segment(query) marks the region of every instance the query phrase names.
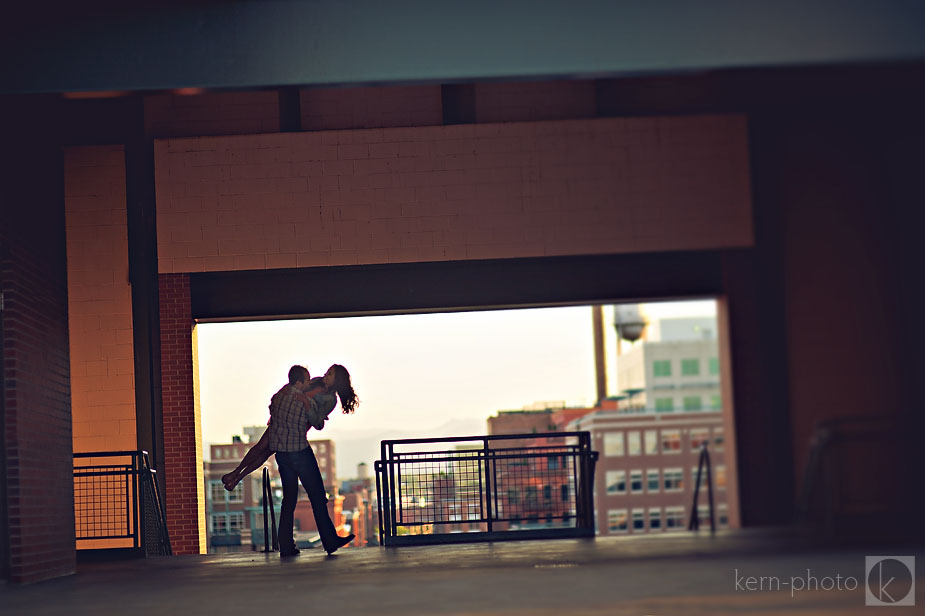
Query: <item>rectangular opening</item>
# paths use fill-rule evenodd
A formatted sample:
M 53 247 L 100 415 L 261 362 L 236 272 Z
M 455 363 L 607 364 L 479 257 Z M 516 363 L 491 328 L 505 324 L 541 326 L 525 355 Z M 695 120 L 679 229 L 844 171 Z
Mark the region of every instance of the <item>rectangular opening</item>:
M 375 545 L 379 527 L 374 467 L 383 440 L 455 437 L 450 451 L 437 444 L 416 443 L 418 459 L 402 458 L 396 530 L 400 535 L 462 535 L 489 532 L 484 491 L 485 462 L 476 451 L 484 445 L 475 436 L 518 433 L 531 440 L 553 431 L 588 431 L 599 458 L 594 476 L 594 530 L 599 535 L 661 532 L 687 526 L 677 511 L 691 512 L 698 457 L 703 446 L 711 452 L 715 501 L 726 511 L 737 511 L 736 493 L 727 476 L 723 452 L 726 417 L 733 410 L 723 395 L 721 345 L 716 299 L 691 302 L 574 306 L 524 309 L 198 324 L 197 328 L 206 484 L 204 492 L 210 552 L 261 550 L 263 533 L 257 472 L 235 489 L 241 494 L 226 493 L 220 482 L 266 429 L 268 397 L 283 386 L 290 365 L 305 365 L 314 377 L 336 362 L 347 367 L 361 403 L 354 415 L 333 412 L 322 431 L 310 430 L 308 436 L 325 478 L 332 517 L 341 534 L 362 527 L 364 543 Z M 528 461 L 513 456 L 503 461 L 505 482 L 494 485 L 492 531 L 576 528 L 575 483 L 551 481 L 574 468 L 574 458 L 550 450 L 533 453 Z M 297 542 L 306 547 L 318 542 L 305 493 L 298 506 L 309 513 L 298 517 Z M 277 498 L 282 494 L 273 459 L 267 462 Z M 611 532 L 613 511 L 625 511 L 625 519 Z M 707 503 L 705 484 L 698 503 Z M 639 323 L 632 323 L 632 309 L 638 311 Z

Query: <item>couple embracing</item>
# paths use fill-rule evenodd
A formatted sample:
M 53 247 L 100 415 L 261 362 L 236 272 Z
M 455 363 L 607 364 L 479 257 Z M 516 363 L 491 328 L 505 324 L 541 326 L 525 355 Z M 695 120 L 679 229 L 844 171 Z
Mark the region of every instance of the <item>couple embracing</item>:
M 318 463 L 306 437 L 309 428 L 321 429 L 339 399 L 344 414 L 353 413 L 358 401 L 350 381 L 350 375 L 343 366 L 334 363 L 322 378 L 311 379 L 306 367 L 295 365 L 289 370 L 288 381 L 271 399 L 268 427 L 261 439 L 249 451 L 236 469 L 222 478 L 225 488 L 230 491 L 248 474 L 262 465 L 275 452 L 283 490 L 278 532 L 281 558 L 299 554 L 293 538 L 293 522 L 300 480 L 308 495 L 324 549 L 329 555 L 354 540 L 354 535 L 338 536 L 327 510 L 327 498 Z

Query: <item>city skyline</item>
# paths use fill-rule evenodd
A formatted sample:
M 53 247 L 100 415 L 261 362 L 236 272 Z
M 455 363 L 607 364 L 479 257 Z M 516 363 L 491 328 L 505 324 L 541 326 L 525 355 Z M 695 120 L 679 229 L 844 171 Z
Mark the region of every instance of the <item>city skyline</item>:
M 306 365 L 313 375 L 321 375 L 332 362 L 347 366 L 361 403 L 352 417 L 335 411 L 322 432 L 309 431 L 308 439 L 330 439 L 338 443 L 338 464 L 344 477 L 352 476 L 359 461 L 371 465 L 378 456 L 378 441 L 388 438 L 485 434 L 487 418 L 501 410 L 515 410 L 546 403 L 579 406 L 593 405 L 596 397 L 591 312 L 590 306 L 276 321 L 199 324 L 198 329 L 200 384 L 204 453 L 210 444 L 229 443 L 246 426 L 266 424 L 269 397 L 285 383 L 287 369 L 294 364 Z M 715 301 L 709 300 L 642 304 L 648 321 L 671 317 L 715 315 Z M 616 347 L 612 306 L 605 306 L 605 339 L 609 393 L 617 392 L 615 363 Z

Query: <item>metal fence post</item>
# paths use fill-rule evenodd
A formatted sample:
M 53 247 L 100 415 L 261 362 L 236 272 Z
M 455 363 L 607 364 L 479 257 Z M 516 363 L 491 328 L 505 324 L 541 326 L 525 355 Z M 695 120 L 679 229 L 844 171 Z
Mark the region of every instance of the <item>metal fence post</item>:
M 264 537 L 264 549 L 262 552 L 267 553 L 271 551 L 270 546 L 269 521 L 268 510 L 268 496 L 269 476 L 268 469 L 264 467 L 262 476 L 263 498 L 262 497 L 263 505 Z

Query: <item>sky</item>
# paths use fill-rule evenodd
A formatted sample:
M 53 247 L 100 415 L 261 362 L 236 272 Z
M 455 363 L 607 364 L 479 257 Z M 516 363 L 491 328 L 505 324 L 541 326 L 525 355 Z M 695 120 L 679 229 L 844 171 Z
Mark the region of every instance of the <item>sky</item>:
M 201 324 L 197 325 L 204 456 L 209 457 L 207 445 L 231 442 L 232 435 L 243 435 L 242 427 L 267 424 L 269 397 L 285 383 L 289 366 L 301 363 L 315 376 L 321 376 L 333 362 L 347 367 L 360 402 L 354 415 L 343 415 L 337 407 L 321 432 L 309 431 L 309 439 L 331 438 L 336 444 L 338 478 L 354 477 L 357 464 L 362 461 L 373 467 L 380 439 L 437 436 L 473 436 L 487 433 L 486 419 L 501 410 L 515 410 L 546 402 L 576 406 L 591 405 L 596 401 L 591 306 L 491 311 Z M 677 316 L 715 315 L 714 301 L 690 301 L 641 305 L 647 320 Z M 616 391 L 614 361 L 616 344 L 612 306 L 604 306 L 609 392 Z

